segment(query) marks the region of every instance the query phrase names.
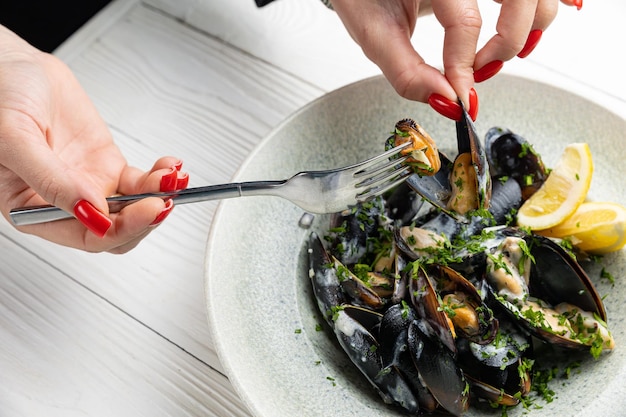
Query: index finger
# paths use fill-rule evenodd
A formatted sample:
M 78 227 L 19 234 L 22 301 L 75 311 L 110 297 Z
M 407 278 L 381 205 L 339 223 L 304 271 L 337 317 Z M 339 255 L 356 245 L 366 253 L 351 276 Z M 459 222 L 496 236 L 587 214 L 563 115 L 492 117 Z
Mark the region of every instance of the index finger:
M 536 13 L 538 9 L 539 0 L 518 0 L 503 2 L 496 25 L 496 33 L 477 54 L 475 66 L 478 70 L 490 62 L 498 61 L 502 62 L 507 61 L 515 56 L 521 51 L 532 28 Z
M 445 75 L 457 94 L 468 109 L 470 104 L 469 99 L 469 91 L 474 86 L 473 69 L 478 39 L 482 24 L 482 20 L 476 0 L 460 0 L 456 1 L 444 0 L 432 0 L 433 12 L 444 29 L 445 33 L 443 51 L 443 62 Z

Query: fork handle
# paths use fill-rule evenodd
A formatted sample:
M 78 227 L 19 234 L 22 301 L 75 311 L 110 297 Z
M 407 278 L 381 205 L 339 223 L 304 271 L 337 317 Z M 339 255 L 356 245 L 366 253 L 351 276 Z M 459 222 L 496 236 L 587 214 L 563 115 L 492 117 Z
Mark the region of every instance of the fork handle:
M 127 206 L 148 197 L 156 197 L 161 198 L 165 201 L 171 199 L 176 204 L 182 204 L 240 197 L 245 196 L 264 195 L 271 194 L 272 190 L 284 184 L 285 180 L 279 181 L 258 181 L 222 184 L 190 188 L 171 192 L 149 193 L 117 196 L 107 198 L 110 213 L 117 213 Z M 72 218 L 73 215 L 55 206 L 48 205 L 13 208 L 9 214 L 14 225 L 19 226 L 37 224 Z

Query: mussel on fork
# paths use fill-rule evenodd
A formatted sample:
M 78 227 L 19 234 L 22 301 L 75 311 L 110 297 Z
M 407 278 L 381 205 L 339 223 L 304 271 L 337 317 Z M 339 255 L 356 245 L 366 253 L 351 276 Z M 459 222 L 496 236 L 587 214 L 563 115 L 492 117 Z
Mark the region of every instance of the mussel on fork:
M 428 133 L 412 119 L 403 119 L 396 123 L 394 134 L 387 140 L 386 147 L 390 148 L 410 140 L 414 144 L 404 153 L 411 153 L 410 163 L 416 173 L 405 180 L 408 185 L 431 204 L 459 221 L 465 222 L 470 211 L 489 208 L 491 195 L 491 178 L 489 172 L 487 155 L 473 123 L 466 111 L 463 118 L 456 122 L 457 142 L 457 156 L 452 160 L 439 150 Z

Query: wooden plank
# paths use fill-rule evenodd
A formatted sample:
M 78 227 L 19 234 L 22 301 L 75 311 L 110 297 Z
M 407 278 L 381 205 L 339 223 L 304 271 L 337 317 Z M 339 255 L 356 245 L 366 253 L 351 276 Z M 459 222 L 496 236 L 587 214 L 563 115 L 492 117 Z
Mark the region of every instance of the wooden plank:
M 185 211 L 186 207 L 178 207 L 169 221 L 156 230 L 132 252 L 122 256 L 106 254 L 90 254 L 54 245 L 32 236 L 20 234 L 3 221 L 0 225 L 0 234 L 11 237 L 38 256 L 120 309 L 167 339 L 218 370 L 223 370 L 212 344 L 212 339 L 207 323 L 204 292 L 203 259 L 209 220 L 205 220 L 197 211 L 208 210 L 207 206 Z
M 0 406 L 2 416 L 35 415 L 58 416 L 167 416 L 178 415 L 201 416 L 248 415 L 246 410 L 222 374 L 168 341 L 153 329 L 149 328 L 23 247 L 19 242 L 0 236 L 0 251 L 3 260 L 0 271 L 0 390 Z

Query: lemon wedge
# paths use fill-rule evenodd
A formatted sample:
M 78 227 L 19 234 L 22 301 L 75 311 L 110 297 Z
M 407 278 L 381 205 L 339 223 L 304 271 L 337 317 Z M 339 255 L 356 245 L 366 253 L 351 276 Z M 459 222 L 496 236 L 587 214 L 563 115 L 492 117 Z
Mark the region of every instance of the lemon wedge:
M 561 223 L 549 229 L 537 231 L 537 233 L 550 237 L 563 238 L 568 238 L 573 245 L 586 252 L 593 254 L 604 254 L 621 249 L 626 243 L 626 207 L 612 202 L 583 202 L 573 214 Z
M 563 153 L 541 187 L 527 200 L 523 204 L 518 211 L 517 218 L 518 225 L 533 230 L 540 230 L 552 227 L 560 223 L 573 214 L 585 199 L 590 186 L 593 170 L 593 165 L 591 153 L 587 143 L 572 143 L 565 148 Z

